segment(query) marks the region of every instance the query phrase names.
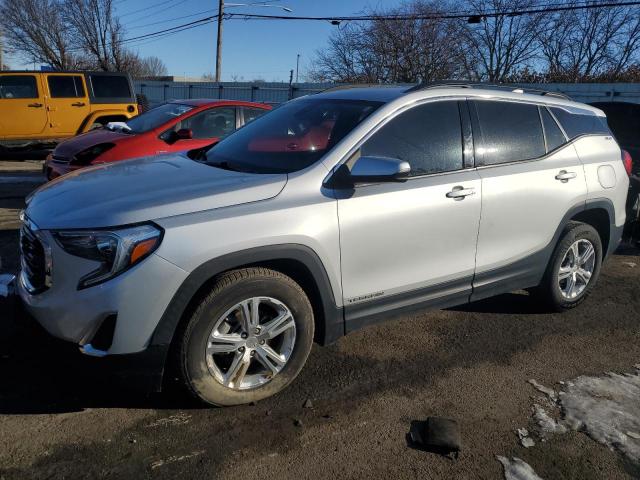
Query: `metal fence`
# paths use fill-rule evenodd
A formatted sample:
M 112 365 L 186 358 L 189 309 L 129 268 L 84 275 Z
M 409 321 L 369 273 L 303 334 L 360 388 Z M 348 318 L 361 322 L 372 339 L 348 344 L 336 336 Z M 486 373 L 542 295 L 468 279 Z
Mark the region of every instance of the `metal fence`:
M 253 83 L 247 82 L 180 82 L 135 80 L 136 93 L 143 94 L 147 97 L 152 107 L 167 101 L 178 99 L 193 99 L 198 98 L 239 100 L 261 102 L 272 104 L 279 104 L 293 98 L 315 93 L 337 85 L 329 83 L 301 83 L 289 85 L 288 83 L 266 82 Z M 543 89 L 565 93 L 575 100 L 586 103 L 615 101 L 622 102 L 640 103 L 640 84 L 632 83 L 588 83 L 586 84 L 538 84 L 520 85 L 524 87 Z

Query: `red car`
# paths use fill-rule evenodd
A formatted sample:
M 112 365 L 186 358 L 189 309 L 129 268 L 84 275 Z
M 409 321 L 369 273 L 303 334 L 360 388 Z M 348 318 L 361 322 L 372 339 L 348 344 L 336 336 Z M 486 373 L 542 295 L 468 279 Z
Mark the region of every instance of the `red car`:
M 190 150 L 207 146 L 228 135 L 238 128 L 270 110 L 270 105 L 249 102 L 201 99 L 203 100 L 177 100 L 156 107 L 126 122 L 113 122 L 102 128 L 85 133 L 60 143 L 47 158 L 44 167 L 44 172 L 48 180 L 86 166 L 166 153 Z

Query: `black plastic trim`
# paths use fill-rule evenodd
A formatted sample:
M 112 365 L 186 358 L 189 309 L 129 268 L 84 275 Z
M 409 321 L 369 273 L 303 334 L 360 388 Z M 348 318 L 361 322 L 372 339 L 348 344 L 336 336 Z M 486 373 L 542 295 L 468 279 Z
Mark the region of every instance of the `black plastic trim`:
M 321 325 L 316 325 L 316 338 L 322 345 L 331 343 L 345 334 L 342 308 L 336 305 L 330 281 L 322 262 L 313 250 L 303 245 L 295 244 L 284 244 L 262 247 L 258 247 L 225 255 L 211 260 L 202 265 L 189 274 L 174 296 L 154 332 L 151 339 L 151 345 L 169 345 L 173 339 L 174 333 L 182 317 L 193 297 L 203 285 L 220 273 L 244 266 L 272 261 L 293 260 L 303 264 L 311 274 L 314 280 L 320 296 L 324 321 Z
M 386 296 L 345 307 L 345 316 L 346 334 L 384 320 L 391 316 L 398 315 L 416 310 L 427 309 L 441 309 L 463 304 L 469 301 L 473 276 L 468 276 L 460 279 L 396 294 Z

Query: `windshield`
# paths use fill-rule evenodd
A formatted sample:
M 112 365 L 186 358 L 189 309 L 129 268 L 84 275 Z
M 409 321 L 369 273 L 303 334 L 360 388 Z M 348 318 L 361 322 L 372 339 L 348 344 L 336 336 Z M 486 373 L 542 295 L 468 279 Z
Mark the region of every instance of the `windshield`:
M 208 152 L 206 162 L 212 165 L 239 171 L 254 173 L 289 173 L 306 168 L 317 161 L 360 123 L 364 119 L 383 103 L 377 102 L 354 100 L 317 99 L 309 98 L 287 103 L 248 124 L 222 141 Z
M 186 113 L 193 109 L 193 106 L 173 103 L 169 103 L 167 104 L 161 105 L 131 119 L 126 122 L 130 130 L 130 133 L 144 133 L 159 127 L 165 123 Z

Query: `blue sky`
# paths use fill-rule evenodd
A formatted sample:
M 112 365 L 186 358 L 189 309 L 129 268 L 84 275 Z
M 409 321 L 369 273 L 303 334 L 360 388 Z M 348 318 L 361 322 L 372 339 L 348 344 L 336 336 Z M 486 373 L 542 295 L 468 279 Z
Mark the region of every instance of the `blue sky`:
M 304 71 L 311 65 L 315 51 L 324 46 L 332 30 L 338 28 L 325 22 L 260 21 L 229 20 L 224 22 L 222 79 L 229 82 L 233 76 L 247 80 L 260 78 L 268 81 L 288 80 L 290 69 L 295 68 L 297 54 L 301 53 L 300 68 L 302 82 Z M 161 58 L 167 66 L 170 74 L 178 76 L 200 76 L 205 73 L 214 71 L 216 27 L 213 23 L 152 41 L 146 40 L 131 44 L 131 48 L 143 56 L 155 55 Z M 127 30 L 127 37 L 139 36 L 215 14 L 217 10 L 218 0 L 115 0 L 116 10 Z M 399 4 L 402 0 L 275 0 L 270 3 L 292 8 L 292 15 L 315 16 L 348 15 L 361 13 L 370 8 L 390 7 Z M 288 14 L 279 8 L 235 7 L 226 9 L 228 13 L 235 12 L 270 14 Z M 13 68 L 33 66 L 23 65 L 15 58 L 8 58 Z M 226 0 L 227 3 L 251 3 L 258 0 Z M 178 20 L 174 19 L 204 11 L 208 13 Z

